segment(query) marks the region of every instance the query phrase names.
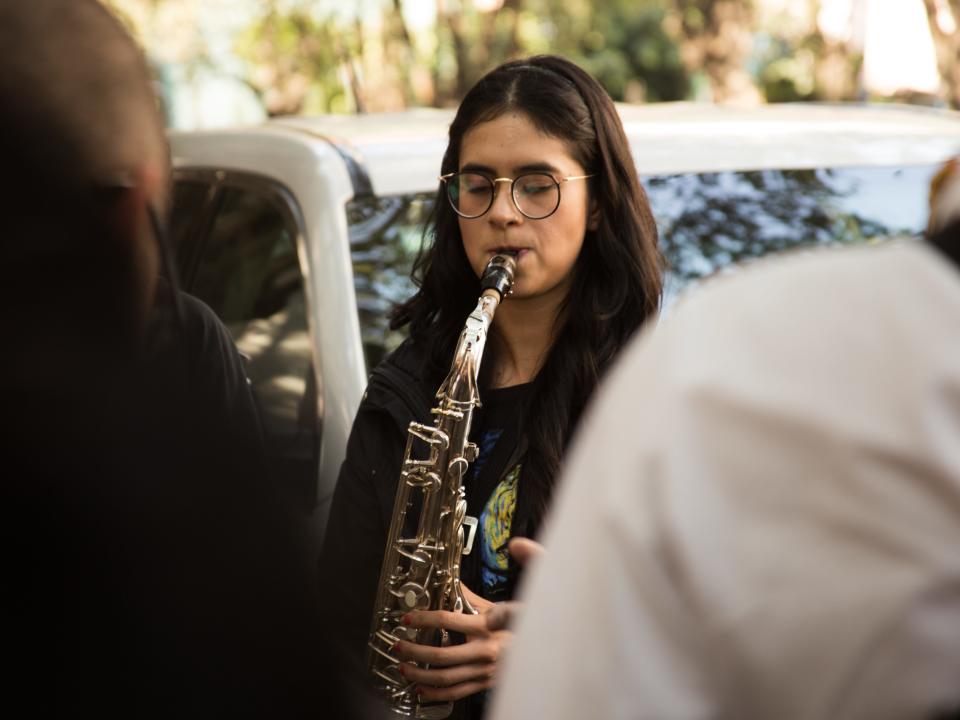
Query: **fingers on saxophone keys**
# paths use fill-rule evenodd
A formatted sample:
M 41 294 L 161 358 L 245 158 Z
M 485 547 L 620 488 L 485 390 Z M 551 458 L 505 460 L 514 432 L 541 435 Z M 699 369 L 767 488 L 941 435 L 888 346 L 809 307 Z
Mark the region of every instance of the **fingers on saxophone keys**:
M 492 663 L 496 661 L 498 653 L 498 648 L 494 643 L 484 642 L 474 642 L 444 647 L 437 647 L 406 642 L 394 645 L 394 655 L 398 658 L 436 667 L 447 667 L 469 663 Z
M 493 679 L 461 683 L 450 687 L 436 687 L 422 686 L 418 687 L 418 693 L 419 697 L 422 702 L 436 702 L 455 701 L 490 688 L 494 685 Z
M 470 635 L 485 632 L 486 628 L 486 621 L 482 615 L 477 615 L 446 611 L 412 611 L 403 616 L 402 622 L 406 626 L 416 628 L 439 628 Z
M 465 683 L 492 683 L 495 672 L 495 664 L 482 664 L 460 665 L 452 667 L 439 669 L 435 668 L 425 669 L 406 664 L 400 666 L 400 672 L 407 681 L 417 683 L 423 691 L 432 688 L 448 688 Z

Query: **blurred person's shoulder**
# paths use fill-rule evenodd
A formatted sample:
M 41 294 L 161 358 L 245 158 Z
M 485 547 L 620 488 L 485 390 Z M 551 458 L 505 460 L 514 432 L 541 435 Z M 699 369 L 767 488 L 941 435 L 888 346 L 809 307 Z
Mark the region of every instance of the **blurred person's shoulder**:
M 951 315 L 960 307 L 960 283 L 957 279 L 957 270 L 935 247 L 917 238 L 906 238 L 875 245 L 860 245 L 799 251 L 761 260 L 734 274 L 717 276 L 681 298 L 673 310 L 662 319 L 656 334 L 674 334 L 689 325 L 700 326 L 697 338 L 718 347 L 730 344 L 730 336 L 761 333 L 775 338 L 809 331 L 808 342 L 818 342 L 851 326 L 863 328 L 882 325 L 887 331 L 899 326 L 898 320 L 910 320 L 906 315 L 931 307 L 920 330 L 942 315 L 932 308 L 952 308 Z M 846 334 L 848 347 L 861 336 Z
M 158 288 L 158 305 L 150 332 L 153 352 L 188 374 L 208 370 L 228 371 L 235 382 L 246 377 L 240 353 L 229 330 L 209 305 L 199 298 L 181 290 L 175 290 L 165 281 Z
M 677 314 L 700 312 L 703 306 L 730 300 L 736 301 L 742 296 L 750 297 L 762 292 L 764 299 L 788 301 L 792 299 L 830 301 L 822 292 L 826 287 L 837 293 L 837 298 L 865 292 L 885 294 L 902 292 L 913 283 L 921 283 L 927 277 L 951 278 L 951 268 L 928 243 L 917 236 L 873 244 L 863 244 L 802 249 L 764 258 L 742 267 L 739 272 L 715 275 L 701 286 L 681 296 L 676 306 Z M 894 284 L 887 282 L 891 274 L 898 276 L 901 282 Z
M 230 332 L 211 307 L 197 297 L 182 291 L 178 291 L 179 301 L 185 336 L 186 341 L 199 348 L 204 348 L 217 351 L 229 357 L 238 356 Z
M 855 433 L 857 408 L 888 416 L 890 406 L 937 400 L 930 387 L 932 377 L 960 385 L 960 366 L 946 359 L 960 357 L 960 274 L 947 258 L 929 243 L 913 238 L 880 244 L 806 251 L 763 260 L 730 276 L 718 276 L 687 295 L 656 326 L 645 329 L 626 352 L 613 374 L 619 387 L 661 403 L 675 414 L 711 403 L 730 416 L 738 411 L 796 418 Z

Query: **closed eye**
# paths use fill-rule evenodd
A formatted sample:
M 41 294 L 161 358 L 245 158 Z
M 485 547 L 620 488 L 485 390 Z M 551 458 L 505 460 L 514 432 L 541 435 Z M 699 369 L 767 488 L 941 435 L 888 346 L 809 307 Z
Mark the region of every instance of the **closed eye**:
M 552 190 L 554 186 L 552 183 L 546 183 L 542 184 L 538 183 L 536 184 L 524 184 L 521 189 L 522 194 L 530 196 L 535 195 Z

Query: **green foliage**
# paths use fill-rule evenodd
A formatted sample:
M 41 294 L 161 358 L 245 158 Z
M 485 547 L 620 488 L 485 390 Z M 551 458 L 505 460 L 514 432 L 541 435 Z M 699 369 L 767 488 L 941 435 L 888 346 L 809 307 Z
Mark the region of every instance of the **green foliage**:
M 797 37 L 789 39 L 758 32 L 753 60 L 755 80 L 767 102 L 830 101 L 855 99 L 857 85 L 856 81 L 862 62 L 862 54 L 838 44 L 829 45 L 815 28 Z
M 333 17 L 317 18 L 307 7 L 295 6 L 282 10 L 271 2 L 262 16 L 236 39 L 235 48 L 238 56 L 250 65 L 248 84 L 261 95 L 270 114 L 291 113 L 304 111 L 323 112 L 350 111 L 350 99 L 337 74 L 349 38 Z
M 541 31 L 549 41 L 548 51 L 562 54 L 579 63 L 596 77 L 615 100 L 637 100 L 660 101 L 686 99 L 690 86 L 676 44 L 663 27 L 666 14 L 662 3 L 655 0 L 607 0 L 603 2 L 589 2 L 582 0 L 527 0 L 525 7 L 541 19 Z M 524 49 L 532 52 L 542 51 L 542 47 L 528 44 Z
M 396 9 L 404 4 L 382 0 L 378 11 L 383 22 L 366 25 L 376 29 L 377 36 L 364 37 L 363 22 L 345 26 L 341 14 L 318 15 L 315 5 L 302 0 L 270 1 L 259 18 L 236 40 L 236 52 L 249 64 L 248 83 L 263 97 L 269 113 L 350 111 L 354 109 L 354 91 L 376 94 L 391 83 L 402 82 L 405 103 L 426 101 L 439 105 L 455 105 L 466 91 L 486 70 L 516 55 L 553 52 L 568 56 L 594 74 L 616 100 L 649 101 L 679 100 L 688 97 L 691 86 L 675 42 L 663 28 L 666 12 L 658 0 L 613 0 L 597 3 L 587 0 L 506 0 L 497 13 L 481 13 L 469 2 L 443 4 L 428 38 L 406 34 Z M 357 70 L 362 86 L 345 87 L 347 70 Z M 367 60 L 370 47 L 382 48 L 387 61 Z M 433 85 L 431 91 L 423 92 L 424 77 Z M 410 82 L 414 76 L 420 84 L 415 93 Z
M 684 99 L 689 95 L 690 84 L 676 44 L 662 28 L 666 13 L 659 4 L 622 0 L 597 5 L 594 13 L 591 31 L 582 36 L 580 51 L 585 67 L 596 76 L 616 100 L 633 99 L 628 91 L 631 83 L 642 85 L 643 97 L 646 101 L 667 101 Z
M 757 57 L 757 81 L 762 93 L 768 102 L 790 102 L 813 100 L 815 89 L 815 75 L 814 58 L 811 53 L 802 50 L 796 51 L 783 38 L 765 37 L 757 44 L 762 48 Z

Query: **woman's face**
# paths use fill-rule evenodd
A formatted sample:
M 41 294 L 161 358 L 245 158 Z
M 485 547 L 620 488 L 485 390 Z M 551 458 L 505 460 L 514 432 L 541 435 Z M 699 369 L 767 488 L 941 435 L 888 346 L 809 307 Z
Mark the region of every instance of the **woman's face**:
M 545 219 L 532 220 L 520 213 L 512 200 L 509 183 L 497 183 L 493 204 L 485 214 L 475 219 L 459 218 L 459 225 L 466 254 L 475 273 L 480 276 L 489 259 L 499 252 L 514 251 L 517 262 L 513 299 L 540 297 L 561 302 L 566 296 L 573 279 L 573 270 L 588 228 L 590 203 L 587 180 L 575 180 L 561 184 L 561 201 L 556 211 Z M 508 113 L 490 121 L 476 125 L 464 134 L 460 150 L 460 171 L 477 171 L 491 178 L 513 178 L 525 172 L 543 171 L 558 179 L 586 174 L 586 170 L 572 157 L 564 141 L 541 133 L 524 114 Z

